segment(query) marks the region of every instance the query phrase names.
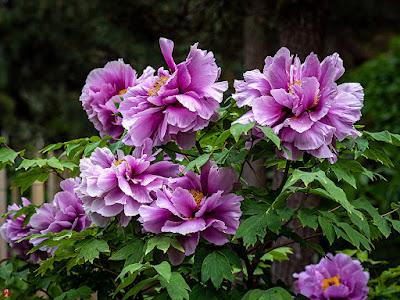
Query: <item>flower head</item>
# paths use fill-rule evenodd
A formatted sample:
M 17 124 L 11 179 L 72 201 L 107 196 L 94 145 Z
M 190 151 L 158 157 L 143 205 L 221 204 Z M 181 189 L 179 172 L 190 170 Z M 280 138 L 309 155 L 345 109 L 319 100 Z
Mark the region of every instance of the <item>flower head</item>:
M 89 227 L 91 223 L 84 211 L 82 205 L 82 200 L 78 197 L 74 191 L 75 187 L 80 184 L 80 178 L 70 178 L 61 182 L 60 184 L 62 191 L 57 193 L 54 197 L 52 203 L 46 203 L 36 210 L 36 213 L 31 217 L 30 221 L 32 228 L 32 233 L 48 234 L 48 232 L 57 233 L 63 230 L 72 230 L 79 232 Z M 40 244 L 40 243 L 47 238 L 36 238 L 31 240 L 31 243 L 36 246 Z M 43 248 L 42 250 L 46 249 L 50 254 L 57 248 Z
M 332 164 L 337 160 L 336 145 L 336 138 L 341 141 L 348 136 L 354 139 L 361 134 L 352 126 L 360 119 L 364 95 L 362 86 L 357 83 L 345 83 L 338 86 L 335 82 L 344 73 L 343 62 L 336 53 L 326 58 L 320 63 L 316 55 L 312 52 L 302 65 L 298 57 L 293 58 L 287 48 L 281 48 L 274 57 L 266 57 L 265 66 L 262 74 L 258 69 L 244 73 L 244 81 L 236 80 L 235 85 L 236 92 L 233 96 L 239 106 L 249 105 L 252 109 L 235 122 L 248 123 L 255 121 L 258 125 L 271 127 L 282 141 L 283 146 L 291 152 L 290 159 L 295 160 L 299 159 L 302 153 L 306 152 L 318 158 L 328 158 Z M 286 152 L 281 153 L 287 158 Z
M 103 68 L 98 68 L 91 71 L 88 76 L 80 98 L 83 107 L 86 111 L 90 120 L 98 131 L 102 137 L 109 135 L 115 138 L 119 138 L 122 134 L 124 130 L 121 124 L 123 119 L 117 115 L 118 111 L 117 106 L 121 101 L 121 97 L 123 98 L 128 88 L 134 86 L 143 80 L 155 71 L 151 68 L 146 69 L 141 77 L 137 78 L 136 71 L 129 65 L 124 63 L 121 58 L 117 61 L 108 62 Z
M 363 270 L 360 261 L 356 260 L 352 260 L 349 256 L 342 253 L 339 253 L 334 256 L 330 254 L 320 260 L 319 264 L 306 266 L 306 271 L 299 273 L 292 274 L 297 279 L 296 284 L 297 292 L 302 294 L 313 300 L 320 300 L 337 298 L 344 299 L 361 300 L 366 299 L 369 291 L 367 284 L 369 277 L 369 273 Z
M 239 219 L 241 215 L 240 204 L 243 198 L 232 193 L 230 193 L 234 184 L 238 178 L 236 171 L 231 167 L 227 168 L 220 168 L 212 166 L 212 162 L 209 162 L 201 168 L 201 175 L 196 175 L 193 171 L 189 171 L 185 176 L 172 180 L 169 186 L 157 191 L 156 195 L 157 199 L 150 206 L 142 206 L 139 210 L 144 229 L 149 232 L 158 233 L 175 233 L 179 235 L 178 238 L 184 249 L 187 256 L 193 254 L 200 238 L 200 233 L 208 242 L 218 245 L 222 245 L 228 242 L 225 234 L 231 235 L 235 234 L 239 225 Z M 174 264 L 178 264 L 183 260 L 184 256 L 179 257 L 171 257 Z
M 155 159 L 154 154 L 151 153 L 151 141 L 147 139 L 143 147 L 136 147 L 132 155 L 124 155 L 122 151 L 118 151 L 117 159 L 108 148 L 99 148 L 95 149 L 90 158 L 83 158 L 80 162 L 80 167 L 82 182 L 76 191 L 83 201 L 84 208 L 94 223 L 99 226 L 105 226 L 112 216 L 117 216 L 119 219 L 119 223 L 126 227 L 132 216 L 137 215 L 140 205 L 150 203 L 154 200 L 155 190 L 160 189 L 169 177 L 176 177 L 178 174 L 178 165 L 166 161 L 158 162 L 151 164 Z
M 24 240 L 17 243 L 17 241 L 28 236 L 32 235 L 31 229 L 32 229 L 30 222 L 25 227 L 23 223 L 25 219 L 26 215 L 22 215 L 18 217 L 14 220 L 15 213 L 11 213 L 6 219 L 5 223 L 1 226 L 0 231 L 3 238 L 14 250 L 19 257 L 24 260 L 31 261 L 35 263 L 40 259 L 44 259 L 48 257 L 47 252 L 39 251 L 34 252 L 30 254 L 27 254 L 33 247 L 29 240 Z M 21 210 L 22 206 L 15 204 L 8 206 L 8 211 L 16 211 Z M 22 202 L 24 207 L 31 204 L 29 200 L 23 197 Z
M 172 56 L 174 45 L 172 41 L 161 37 L 160 42 L 161 51 L 171 71 L 159 68 L 156 76 L 150 76 L 140 84 L 130 89 L 126 94 L 124 100 L 120 105 L 119 110 L 123 116 L 122 124 L 127 132 L 122 141 L 128 145 L 141 146 L 146 138 L 151 138 L 155 146 L 166 144 L 173 138 L 182 149 L 189 149 L 194 146 L 197 131 L 207 126 L 210 120 L 216 120 L 218 116 L 217 108 L 222 100 L 223 92 L 227 90 L 228 86 L 227 82 L 216 82 L 220 75 L 220 68 L 216 65 L 213 53 L 198 49 L 196 44 L 192 46 L 186 60 L 176 66 Z

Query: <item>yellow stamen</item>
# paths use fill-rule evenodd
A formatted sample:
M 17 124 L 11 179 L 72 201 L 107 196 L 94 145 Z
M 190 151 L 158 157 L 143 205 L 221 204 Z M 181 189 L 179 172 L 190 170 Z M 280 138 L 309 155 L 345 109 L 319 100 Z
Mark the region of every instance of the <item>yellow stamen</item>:
M 130 170 L 130 168 L 129 164 L 125 159 L 124 157 L 123 159 L 121 159 L 117 161 L 116 160 L 113 164 L 116 166 L 117 166 L 123 163 L 124 162 L 126 162 L 127 166 L 127 169 Z
M 291 88 L 294 84 L 296 84 L 300 86 L 301 86 L 301 81 L 296 81 L 294 82 L 289 84 L 288 91 L 290 93 L 294 95 L 294 93 Z
M 199 209 L 203 198 L 205 197 L 204 194 L 198 191 L 192 190 L 193 189 L 189 190 L 189 193 L 192 194 L 193 197 L 198 207 Z
M 148 96 L 152 97 L 154 96 L 158 96 L 158 93 L 162 86 L 167 82 L 168 78 L 167 76 L 162 76 L 158 79 L 157 79 L 153 86 L 153 88 L 149 89 L 148 94 Z
M 121 96 L 122 95 L 126 93 L 127 91 L 127 89 L 122 89 L 124 90 L 120 90 L 118 94 L 119 95 Z
M 339 286 L 340 286 L 340 282 L 339 281 L 340 275 L 338 275 L 336 276 L 324 279 L 322 286 L 322 289 L 325 290 L 330 286 L 334 285 Z

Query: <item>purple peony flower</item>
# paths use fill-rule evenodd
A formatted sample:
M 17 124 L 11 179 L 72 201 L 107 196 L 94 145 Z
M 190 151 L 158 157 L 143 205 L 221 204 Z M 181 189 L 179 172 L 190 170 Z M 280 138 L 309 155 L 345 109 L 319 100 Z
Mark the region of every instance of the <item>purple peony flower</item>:
M 18 217 L 14 220 L 15 212 L 7 217 L 5 223 L 1 226 L 0 231 L 3 238 L 14 250 L 18 256 L 22 259 L 27 261 L 31 261 L 35 263 L 40 259 L 46 259 L 48 256 L 47 252 L 40 251 L 40 250 L 30 254 L 26 254 L 34 247 L 28 240 L 24 240 L 20 242 L 15 242 L 28 236 L 32 235 L 31 229 L 31 224 L 29 223 L 24 227 L 23 223 L 25 219 L 26 215 L 22 215 Z M 8 211 L 16 211 L 21 210 L 22 206 L 15 204 L 8 206 Z M 27 206 L 32 203 L 27 199 L 23 197 L 22 200 L 23 206 Z
M 246 124 L 255 121 L 257 125 L 270 126 L 282 141 L 282 145 L 290 151 L 290 160 L 298 160 L 304 151 L 318 158 L 328 158 L 332 164 L 337 160 L 336 143 L 336 137 L 340 141 L 347 137 L 355 138 L 361 134 L 353 127 L 354 123 L 360 119 L 364 95 L 362 86 L 357 83 L 345 83 L 338 86 L 335 81 L 344 74 L 343 62 L 337 53 L 326 58 L 320 63 L 316 55 L 312 52 L 302 65 L 298 57 L 293 58 L 287 48 L 281 48 L 274 57 L 266 57 L 264 69 L 262 73 L 258 70 L 249 71 L 244 74 L 244 81 L 236 80 L 234 84 L 236 91 L 232 96 L 240 107 L 245 105 L 249 105 L 252 109 L 235 122 Z M 286 152 L 281 153 L 288 159 Z M 260 131 L 256 135 L 263 135 Z
M 186 256 L 193 254 L 200 238 L 200 233 L 208 242 L 218 245 L 222 245 L 228 242 L 225 234 L 233 235 L 237 231 L 239 224 L 239 219 L 241 215 L 240 202 L 243 198 L 232 193 L 230 193 L 234 184 L 238 178 L 236 171 L 231 167 L 224 168 L 212 167 L 212 162 L 209 162 L 201 168 L 201 175 L 196 175 L 193 171 L 189 171 L 185 176 L 171 181 L 169 186 L 157 191 L 156 195 L 158 199 L 148 206 L 142 206 L 139 210 L 141 216 L 139 220 L 143 223 L 143 226 L 146 231 L 156 233 L 174 233 L 179 234 L 178 239 L 184 248 Z M 183 253 L 180 257 L 170 257 L 174 264 L 178 264 L 184 259 Z
M 223 93 L 229 87 L 227 82 L 216 82 L 220 75 L 220 68 L 216 65 L 213 53 L 197 49 L 197 43 L 191 47 L 188 57 L 184 62 L 176 65 L 172 57 L 174 43 L 168 39 L 160 38 L 160 45 L 162 53 L 170 69 L 170 73 L 162 68 L 158 69 L 157 76 L 150 76 L 140 84 L 130 89 L 126 94 L 119 110 L 123 116 L 122 124 L 127 132 L 122 141 L 128 145 L 141 146 L 146 138 L 151 138 L 155 146 L 166 144 L 173 138 L 182 149 L 190 149 L 195 145 L 196 131 L 204 128 L 208 125 L 210 120 L 216 120 L 218 116 L 217 108 L 222 100 Z
M 36 213 L 31 217 L 30 222 L 32 229 L 32 234 L 47 234 L 48 232 L 57 233 L 63 230 L 72 230 L 79 232 L 89 227 L 91 223 L 84 211 L 82 205 L 82 201 L 73 190 L 80 184 L 80 178 L 76 178 L 70 178 L 65 180 L 60 183 L 61 188 L 63 191 L 59 192 L 55 195 L 52 203 L 46 203 L 36 210 Z M 45 238 L 36 238 L 29 241 L 35 246 L 39 245 Z M 51 253 L 57 248 L 47 248 L 43 247 L 42 249 Z
M 145 70 L 142 76 L 138 78 L 135 70 L 129 65 L 124 63 L 121 58 L 117 61 L 108 62 L 103 68 L 98 68 L 91 71 L 88 76 L 80 98 L 83 107 L 86 111 L 90 120 L 99 132 L 101 137 L 108 135 L 118 139 L 122 134 L 124 130 L 121 124 L 123 119 L 117 115 L 118 111 L 116 103 L 121 103 L 121 97 L 125 97 L 125 94 L 128 88 L 136 85 L 150 75 L 155 72 L 150 66 Z
M 342 253 L 339 253 L 334 256 L 329 253 L 326 257 L 322 258 L 318 264 L 306 266 L 306 271 L 299 274 L 296 273 L 292 275 L 299 280 L 296 281 L 296 291 L 313 300 L 333 299 L 336 298 L 340 299 L 359 300 L 367 299 L 369 288 L 366 286 L 369 279 L 369 273 L 363 270 L 360 261 L 356 260 L 352 260 L 349 256 Z
M 178 174 L 178 165 L 165 161 L 150 164 L 155 158 L 151 152 L 152 148 L 152 141 L 148 138 L 142 147 L 136 147 L 132 155 L 124 156 L 123 152 L 118 149 L 118 160 L 108 148 L 97 148 L 92 154 L 90 159 L 84 158 L 80 160 L 80 167 L 82 183 L 76 190 L 77 193 L 81 198 L 84 204 L 84 208 L 94 223 L 99 226 L 105 226 L 112 216 L 118 216 L 121 226 L 127 226 L 132 216 L 137 215 L 139 207 L 145 203 L 147 204 L 153 201 L 155 194 L 155 190 L 160 189 L 169 177 L 176 177 Z

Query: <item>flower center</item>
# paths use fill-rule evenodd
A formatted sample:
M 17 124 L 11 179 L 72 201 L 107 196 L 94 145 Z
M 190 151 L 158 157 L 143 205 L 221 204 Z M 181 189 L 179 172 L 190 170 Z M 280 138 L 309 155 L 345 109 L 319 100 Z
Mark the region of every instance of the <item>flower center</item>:
M 294 95 L 294 93 L 291 88 L 293 86 L 296 84 L 300 86 L 301 86 L 301 81 L 296 81 L 294 82 L 289 84 L 288 91 L 290 93 L 293 95 Z
M 158 93 L 162 86 L 167 82 L 168 78 L 167 76 L 161 76 L 161 77 L 157 79 L 153 86 L 153 88 L 149 89 L 148 94 L 148 96 L 152 97 L 154 96 L 158 96 Z
M 123 159 L 121 159 L 119 160 L 114 162 L 113 164 L 116 166 L 117 166 L 123 163 L 124 161 L 127 165 L 127 169 L 130 170 L 130 168 L 129 164 L 125 159 L 124 157 Z
M 198 207 L 199 209 L 200 207 L 200 205 L 203 198 L 205 197 L 204 194 L 198 191 L 192 190 L 193 189 L 189 190 L 189 193 L 192 194 L 193 197 Z
M 126 93 L 127 91 L 127 89 L 122 89 L 124 90 L 120 90 L 118 94 L 120 96 Z
M 340 282 L 339 281 L 340 275 L 338 275 L 336 276 L 324 279 L 322 286 L 322 289 L 325 291 L 328 287 L 333 285 L 340 286 Z

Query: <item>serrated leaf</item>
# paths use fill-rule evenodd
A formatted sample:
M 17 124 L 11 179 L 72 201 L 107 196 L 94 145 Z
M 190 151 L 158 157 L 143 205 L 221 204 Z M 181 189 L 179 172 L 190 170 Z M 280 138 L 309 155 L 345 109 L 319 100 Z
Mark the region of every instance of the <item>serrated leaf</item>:
M 225 245 L 225 246 L 219 249 L 218 252 L 222 254 L 228 259 L 231 264 L 238 268 L 242 268 L 242 264 L 238 255 L 235 251 L 233 251 L 231 247 L 229 245 Z
M 105 252 L 109 252 L 109 247 L 106 241 L 97 239 L 93 239 L 88 242 L 81 248 L 79 253 L 77 257 L 77 259 L 81 259 L 82 257 L 85 261 L 89 261 L 92 263 L 95 258 L 99 258 L 99 254 Z
M 190 294 L 190 300 L 228 300 L 232 298 L 225 291 L 221 289 L 217 290 L 211 286 L 204 287 L 200 284 L 196 284 L 192 289 L 192 291 Z
M 39 152 L 44 153 L 48 152 L 52 152 L 53 151 L 61 148 L 61 147 L 65 144 L 60 142 L 56 144 L 51 144 L 40 150 Z
M 214 146 L 216 146 L 225 142 L 226 140 L 231 134 L 230 130 L 229 129 L 224 131 L 219 135 L 219 136 L 217 140 L 215 141 Z
M 158 265 L 153 266 L 153 267 L 159 275 L 160 275 L 168 282 L 170 281 L 171 275 L 171 267 L 169 263 L 165 261 L 164 261 Z
M 117 277 L 116 280 L 120 279 L 123 280 L 128 272 L 132 274 L 133 273 L 139 270 L 143 269 L 143 267 L 144 265 L 140 263 L 136 263 L 129 265 L 123 268 L 121 272 Z
M 207 256 L 204 260 L 202 266 L 202 270 L 201 277 L 203 282 L 207 282 L 209 278 L 216 288 L 219 288 L 224 278 L 232 282 L 234 281 L 232 272 L 231 267 L 227 258 L 219 253 L 215 251 Z
M 317 213 L 316 209 L 306 208 L 302 208 L 302 212 L 298 214 L 298 218 L 299 218 L 302 225 L 304 227 L 308 226 L 309 227 L 315 230 L 318 228 L 318 222 Z
M 171 275 L 170 281 L 168 282 L 162 277 L 160 277 L 160 282 L 162 286 L 167 288 L 167 291 L 172 300 L 176 300 L 189 299 L 189 294 L 190 288 L 187 284 L 185 280 L 180 273 L 174 272 Z
M 369 142 L 368 149 L 364 151 L 362 155 L 368 158 L 376 161 L 380 163 L 389 167 L 394 167 L 393 163 L 382 147 L 377 143 L 375 142 Z
M 92 143 L 86 146 L 84 152 L 84 156 L 88 156 L 100 145 L 101 141 L 96 141 L 98 142 Z
M 348 224 L 343 222 L 341 222 L 337 224 L 339 226 L 345 231 L 347 236 L 350 238 L 351 242 L 351 244 L 355 245 L 358 249 L 360 246 L 360 242 L 367 250 L 371 250 L 370 243 L 370 241 L 363 235 L 354 229 Z
M 230 131 L 236 142 L 240 141 L 239 140 L 239 139 L 243 133 L 245 134 L 255 126 L 255 122 L 251 122 L 253 123 L 245 124 L 241 124 L 237 123 L 231 126 Z
M 135 239 L 128 242 L 129 243 L 120 249 L 109 258 L 109 260 L 125 260 L 132 255 L 138 256 L 142 257 L 144 255 L 143 251 L 144 243 L 143 241 L 139 239 Z
M 320 216 L 318 216 L 318 221 L 320 225 L 324 236 L 326 236 L 331 246 L 333 242 L 334 242 L 336 234 L 335 236 L 334 224 L 333 226 L 331 222 Z
M 15 161 L 15 160 L 21 152 L 17 152 L 11 149 L 5 148 L 1 148 L 0 151 L 0 162 L 5 163 L 14 163 Z
M 390 220 L 394 229 L 398 232 L 400 232 L 400 221 L 398 220 L 394 220 L 392 219 Z
M 13 270 L 13 264 L 10 263 L 6 265 L 1 267 L 0 270 L 0 278 L 5 279 L 3 280 L 7 280 L 9 279 L 11 274 Z
M 277 212 L 274 210 L 268 210 L 266 213 L 266 223 L 269 230 L 277 234 L 278 234 L 282 224 L 281 219 Z
M 250 217 L 240 224 L 238 229 L 234 237 L 236 239 L 243 238 L 243 242 L 245 246 L 255 245 L 258 239 L 263 240 L 266 234 L 267 220 L 267 216 L 264 212 L 260 215 L 255 215 Z
M 147 241 L 145 255 L 149 253 L 156 247 L 161 250 L 165 253 L 166 253 L 170 246 L 171 246 L 178 250 L 182 252 L 184 252 L 183 248 L 175 237 L 174 238 L 166 236 L 157 236 L 153 237 Z
M 260 289 L 252 290 L 248 291 L 242 299 L 243 300 L 293 300 L 293 299 L 289 292 L 284 289 L 280 287 L 276 287 L 266 290 L 258 290 Z
M 207 153 L 209 154 L 204 154 L 198 157 L 194 160 L 192 161 L 187 165 L 185 173 L 186 173 L 195 167 L 197 167 L 199 168 L 205 164 L 209 159 L 211 155 L 211 153 Z
M 17 175 L 12 184 L 12 187 L 20 187 L 21 189 L 21 193 L 23 193 L 37 180 L 41 182 L 43 182 L 47 180 L 49 173 L 46 171 L 37 167 Z
M 377 209 L 374 207 L 372 205 L 369 201 L 363 198 L 360 198 L 356 200 L 351 203 L 358 209 L 362 209 L 368 212 L 368 213 L 373 219 L 373 224 L 377 226 L 377 227 L 382 233 L 386 238 L 390 235 L 391 231 L 390 225 L 388 223 L 379 213 Z
M 268 138 L 276 145 L 279 150 L 281 150 L 281 142 L 279 138 L 270 127 L 264 126 L 266 127 L 261 126 L 257 126 L 265 135 Z
M 286 255 L 291 254 L 293 254 L 293 252 L 291 248 L 287 247 L 281 247 L 274 249 L 264 254 L 261 258 L 261 260 L 278 261 L 289 260 L 288 256 Z
M 155 279 L 153 278 L 147 278 L 135 284 L 135 286 L 128 291 L 124 296 L 122 299 L 123 300 L 129 299 L 134 299 L 138 292 L 140 292 L 144 286 L 151 282 L 155 281 Z M 132 298 L 129 297 L 133 296 L 132 297 Z
M 52 158 L 48 159 L 47 164 L 48 165 L 53 168 L 58 169 L 62 171 L 64 170 L 64 168 L 62 164 L 60 162 L 56 157 L 50 157 Z

